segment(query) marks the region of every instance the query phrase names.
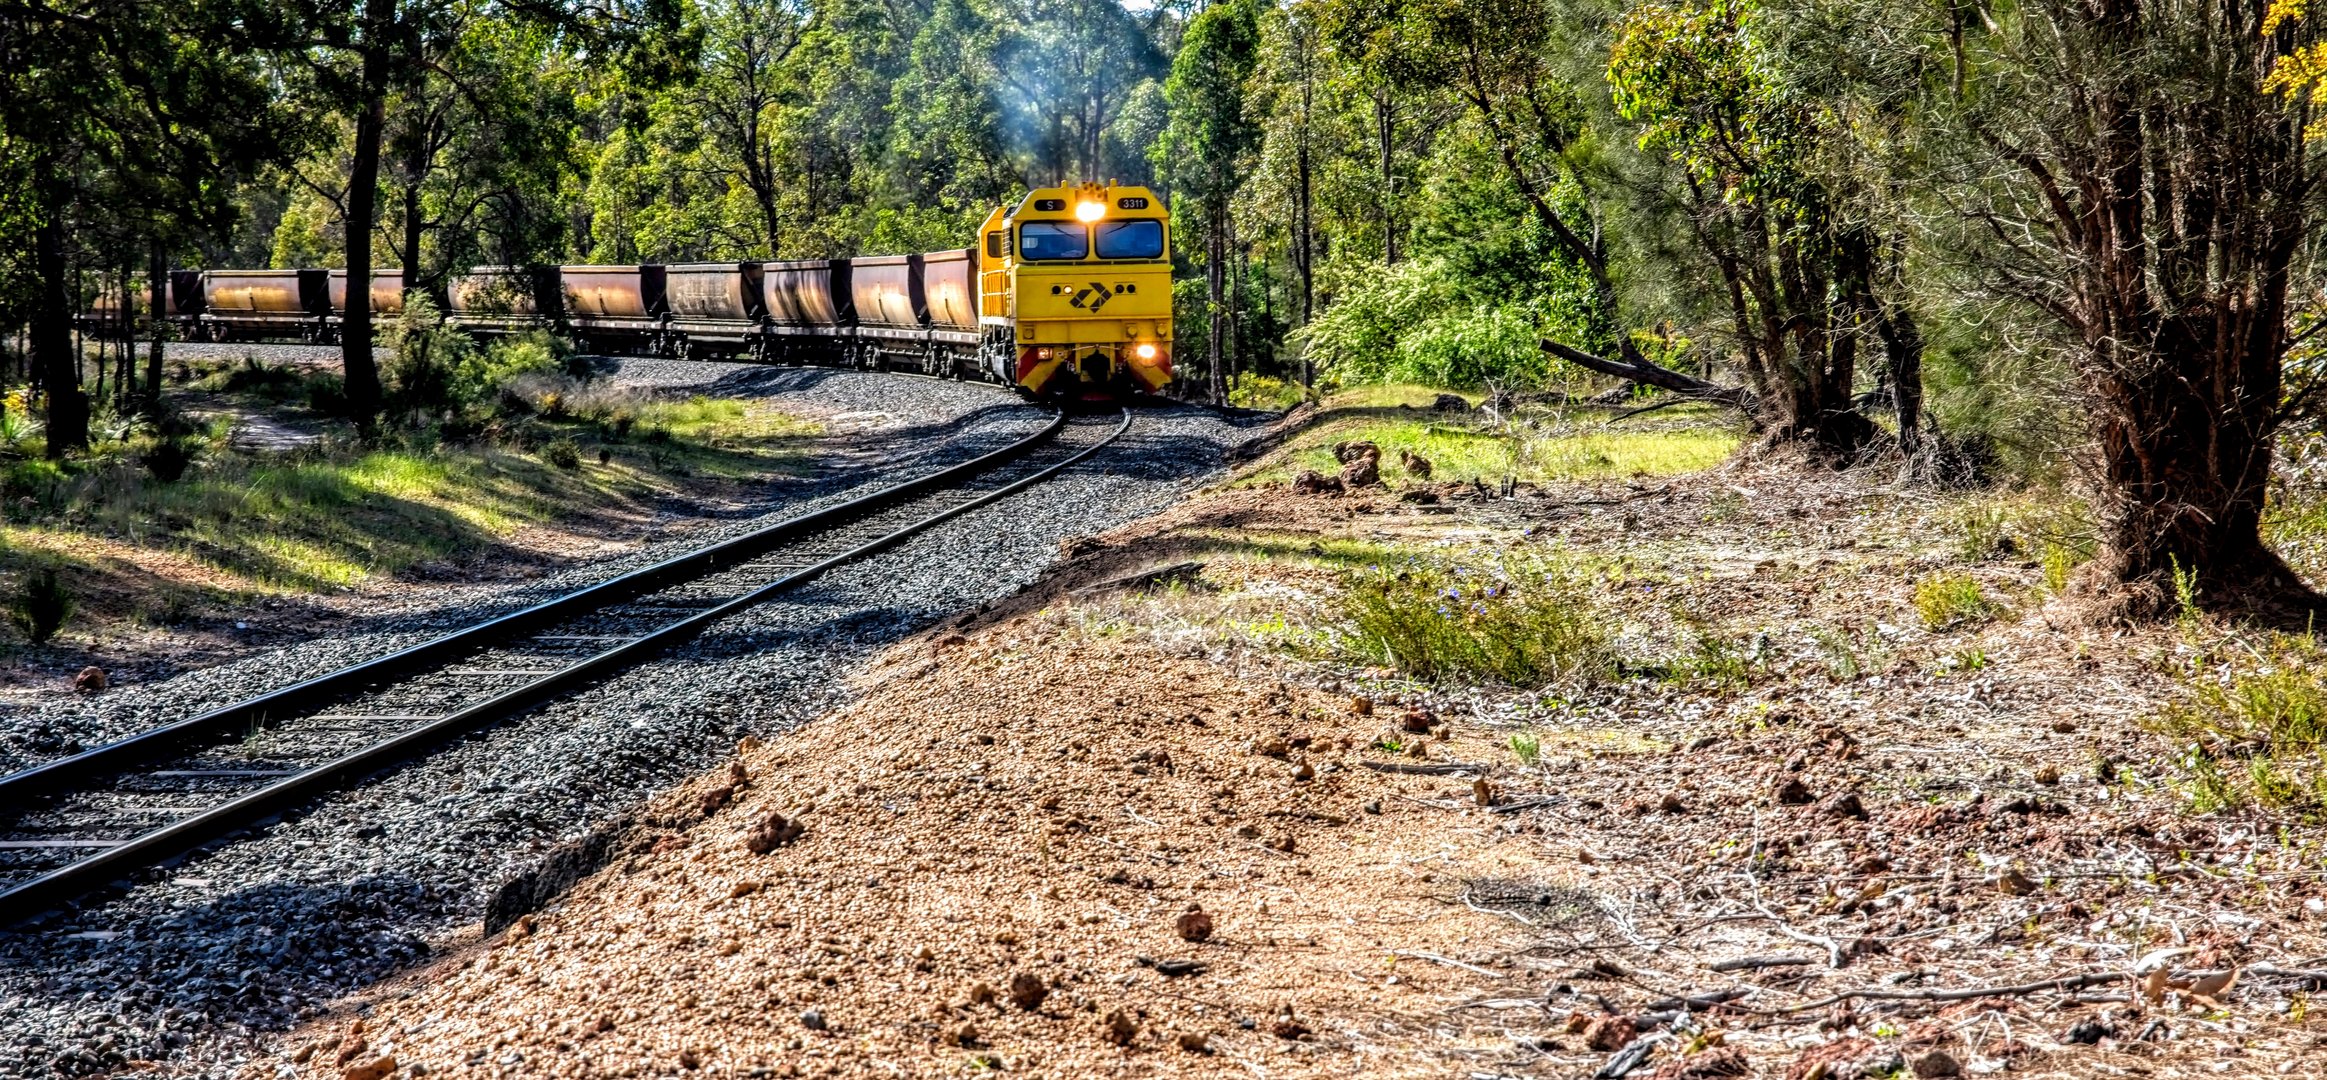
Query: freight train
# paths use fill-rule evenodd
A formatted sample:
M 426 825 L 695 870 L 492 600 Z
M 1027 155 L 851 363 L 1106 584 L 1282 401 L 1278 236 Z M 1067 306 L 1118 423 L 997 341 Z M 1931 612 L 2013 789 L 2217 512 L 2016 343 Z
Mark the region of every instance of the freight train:
M 1162 392 L 1171 381 L 1173 320 L 1168 211 L 1147 187 L 1109 183 L 1036 188 L 1017 204 L 996 207 L 980 227 L 976 247 L 906 255 L 785 261 L 609 266 L 488 266 L 454 277 L 441 300 L 449 322 L 481 337 L 544 330 L 570 337 L 581 351 L 845 366 L 1000 382 L 1034 396 L 1115 397 Z M 170 271 L 166 315 L 183 337 L 203 341 L 288 340 L 327 345 L 340 340 L 349 282 L 343 269 Z M 402 271 L 374 271 L 370 291 L 375 326 L 396 319 L 406 303 Z M 116 297 L 84 316 L 94 329 L 123 325 Z

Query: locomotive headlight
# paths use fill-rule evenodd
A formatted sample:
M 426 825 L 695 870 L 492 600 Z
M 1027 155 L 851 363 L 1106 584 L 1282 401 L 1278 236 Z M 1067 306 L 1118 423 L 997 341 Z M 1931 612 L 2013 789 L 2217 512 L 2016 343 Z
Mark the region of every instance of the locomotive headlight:
M 1153 360 L 1158 353 L 1155 344 L 1142 342 L 1135 346 L 1135 353 L 1141 360 Z
M 1096 222 L 1106 214 L 1106 208 L 1103 203 L 1092 201 L 1086 201 L 1078 204 L 1076 208 L 1076 217 L 1080 220 L 1086 222 Z

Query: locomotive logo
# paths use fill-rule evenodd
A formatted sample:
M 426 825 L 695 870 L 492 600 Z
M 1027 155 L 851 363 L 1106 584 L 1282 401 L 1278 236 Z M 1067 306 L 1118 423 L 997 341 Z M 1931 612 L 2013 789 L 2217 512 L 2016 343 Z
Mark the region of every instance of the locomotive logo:
M 1086 310 L 1093 314 L 1097 314 L 1101 307 L 1117 293 L 1108 289 L 1104 284 L 1094 281 L 1087 288 L 1079 290 L 1070 298 L 1070 306 Z

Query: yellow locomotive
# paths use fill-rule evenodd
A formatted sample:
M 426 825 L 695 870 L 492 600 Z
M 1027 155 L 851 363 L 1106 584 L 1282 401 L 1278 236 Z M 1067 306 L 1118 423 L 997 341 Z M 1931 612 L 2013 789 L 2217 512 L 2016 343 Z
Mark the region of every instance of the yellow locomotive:
M 1171 380 L 1173 318 L 1168 212 L 1148 188 L 1110 183 L 1037 188 L 1014 207 L 998 207 L 980 228 L 979 275 L 982 367 L 1030 393 L 1063 397 L 1160 392 Z

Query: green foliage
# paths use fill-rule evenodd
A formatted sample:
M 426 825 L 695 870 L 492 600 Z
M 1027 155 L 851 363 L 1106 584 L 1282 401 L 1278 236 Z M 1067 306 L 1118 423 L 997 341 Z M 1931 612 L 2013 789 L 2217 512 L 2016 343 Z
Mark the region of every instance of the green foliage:
M 1542 743 L 1540 734 L 1532 730 L 1513 733 L 1509 738 L 1508 743 L 1509 747 L 1521 765 L 1531 767 L 1539 763 L 1541 755 Z
M 2001 608 L 1985 595 L 1977 580 L 1967 575 L 1940 572 L 1926 575 L 1915 581 L 1913 605 L 1926 629 L 1937 632 L 1970 622 L 1986 620 L 1995 616 Z
M 156 482 L 164 484 L 177 483 L 197 457 L 198 444 L 190 439 L 174 436 L 164 436 L 156 439 L 139 453 L 138 460 Z
M 1265 375 L 1239 377 L 1232 391 L 1231 404 L 1247 408 L 1282 410 L 1297 405 L 1309 397 L 1298 383 Z
M 0 401 L 0 453 L 26 454 L 30 443 L 39 438 L 43 428 L 41 421 L 31 410 L 29 396 L 20 390 L 8 392 L 4 401 Z
M 395 352 L 389 370 L 389 417 L 413 426 L 431 419 L 490 411 L 504 400 L 504 389 L 523 376 L 555 371 L 562 365 L 562 348 L 543 331 L 499 338 L 480 344 L 459 328 L 448 325 L 430 300 L 415 293 L 400 318 L 389 327 L 386 337 Z
M 2072 572 L 2079 563 L 2075 549 L 2069 545 L 2057 542 L 2046 542 L 2041 558 L 2041 568 L 2046 589 L 2056 595 L 2066 593 Z
M 1592 683 L 1613 675 L 1616 666 L 1602 614 L 1588 600 L 1591 576 L 1556 559 L 1508 555 L 1490 564 L 1417 558 L 1356 573 L 1346 582 L 1341 611 L 1348 625 L 1347 647 L 1356 656 L 1422 679 L 1486 679 L 1528 688 L 1559 682 Z
M 2148 720 L 2150 728 L 2178 745 L 2177 763 L 2195 810 L 2203 812 L 2253 805 L 2317 815 L 2327 811 L 2327 655 L 2314 635 L 2271 635 L 2246 661 L 2214 664 L 2201 657 L 2181 674 L 2186 698 Z
M 49 642 L 72 615 L 77 605 L 71 590 L 61 579 L 57 569 L 52 566 L 38 566 L 23 573 L 9 602 L 8 617 L 28 641 L 36 645 Z
M 558 468 L 570 471 L 579 469 L 581 465 L 580 445 L 570 436 L 561 436 L 550 441 L 543 446 L 540 455 L 544 462 Z
M 1666 679 L 1683 685 L 1696 684 L 1719 690 L 1741 690 L 1750 687 L 1754 673 L 1761 667 L 1758 660 L 1736 641 L 1701 629 L 1692 628 L 1686 637 L 1683 650 L 1665 666 Z
M 1554 370 L 1538 344 L 1538 324 L 1529 311 L 1466 297 L 1450 267 L 1441 260 L 1425 259 L 1404 263 L 1384 273 L 1375 267 L 1355 272 L 1335 305 L 1295 337 L 1333 381 L 1341 383 L 1402 382 L 1439 386 L 1477 388 L 1492 382 L 1531 385 L 1543 383 Z

